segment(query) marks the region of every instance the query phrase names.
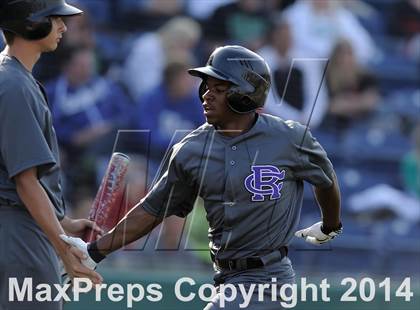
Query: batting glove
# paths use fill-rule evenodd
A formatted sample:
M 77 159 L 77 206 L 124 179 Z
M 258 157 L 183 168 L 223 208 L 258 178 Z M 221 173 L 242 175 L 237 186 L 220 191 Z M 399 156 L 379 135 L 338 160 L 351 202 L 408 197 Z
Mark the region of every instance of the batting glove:
M 86 258 L 82 260 L 83 265 L 84 265 L 90 269 L 94 270 L 96 268 L 97 264 L 90 256 L 87 249 L 88 243 L 84 242 L 82 239 L 74 237 L 67 236 L 61 233 L 60 237 L 63 241 L 70 245 L 75 247 L 81 251 L 86 255 Z
M 96 269 L 97 264 L 90 256 L 87 249 L 88 243 L 84 242 L 82 239 L 68 236 L 61 233 L 60 237 L 63 241 L 72 246 L 73 246 L 84 253 L 86 258 L 82 260 L 81 259 L 82 264 L 92 270 Z M 71 279 L 66 272 L 64 268 L 63 267 L 62 276 L 61 274 L 62 278 L 64 284 L 70 283 Z
M 319 245 L 327 242 L 331 240 L 337 236 L 338 235 L 342 233 L 342 227 L 341 222 L 338 229 L 331 231 L 327 231 L 323 229 L 322 222 L 318 222 L 307 228 L 297 231 L 295 234 L 296 237 L 304 238 L 306 242 L 308 242 L 312 244 Z

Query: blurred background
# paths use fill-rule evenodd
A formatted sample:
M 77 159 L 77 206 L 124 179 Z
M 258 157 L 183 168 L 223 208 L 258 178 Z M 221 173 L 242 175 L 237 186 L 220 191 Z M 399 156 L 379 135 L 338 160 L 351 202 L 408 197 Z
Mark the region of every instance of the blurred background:
M 79 0 L 70 2 L 86 11 L 84 15 L 66 20 L 68 30 L 56 53 L 44 55 L 33 73 L 47 88 L 61 150 L 68 213 L 74 217 L 87 216 L 110 156 L 114 150 L 129 153 L 132 159 L 129 178 L 128 201 L 131 207 L 145 194 L 152 183 L 166 150 L 188 132 L 204 122 L 198 94 L 198 83 L 185 72 L 187 68 L 204 64 L 214 47 L 227 44 L 240 44 L 260 53 L 271 66 L 273 85 L 264 112 L 307 124 L 327 151 L 337 172 L 341 188 L 344 234 L 327 246 L 314 248 L 297 240 L 291 245 L 290 256 L 298 276 L 314 281 L 323 278 L 337 281 L 331 290 L 340 295 L 340 278 L 370 276 L 378 282 L 389 276 L 397 285 L 406 277 L 412 277 L 412 288 L 418 296 L 409 303 L 397 297 L 387 304 L 379 290 L 373 303 L 300 304 L 295 309 L 418 309 L 420 269 L 420 24 L 420 0 Z M 202 283 L 212 283 L 212 268 L 207 247 L 207 224 L 201 203 L 197 200 L 197 206 L 186 222 L 178 218 L 169 218 L 148 237 L 111 256 L 100 268 L 107 282 L 165 283 L 169 291 L 179 277 L 189 276 Z M 202 309 L 200 301 L 183 304 L 168 293 L 161 303 L 140 303 L 134 309 Z M 305 190 L 301 227 L 309 225 L 320 218 L 309 183 Z M 66 305 L 67 309 L 125 309 L 125 303 L 93 303 L 92 298 L 86 298 L 82 302 Z

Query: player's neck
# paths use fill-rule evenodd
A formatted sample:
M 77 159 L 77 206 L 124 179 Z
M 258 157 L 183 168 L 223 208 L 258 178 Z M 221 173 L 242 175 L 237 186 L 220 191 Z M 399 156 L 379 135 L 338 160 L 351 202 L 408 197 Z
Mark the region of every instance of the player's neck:
M 14 57 L 19 60 L 20 63 L 31 73 L 34 66 L 40 57 L 41 53 L 38 47 L 30 42 L 23 40 L 15 40 L 11 46 L 7 45 L 5 49 L 6 54 Z
M 240 114 L 234 119 L 224 124 L 220 124 L 217 128 L 220 132 L 222 134 L 229 137 L 235 137 L 240 135 L 246 132 L 251 129 L 257 120 L 258 115 L 255 113 L 250 113 L 248 114 L 240 115 Z

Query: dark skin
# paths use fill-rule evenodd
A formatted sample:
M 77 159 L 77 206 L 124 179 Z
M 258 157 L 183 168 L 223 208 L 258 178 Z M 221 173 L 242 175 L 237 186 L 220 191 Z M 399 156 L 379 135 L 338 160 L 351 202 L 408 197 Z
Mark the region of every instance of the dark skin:
M 338 229 L 340 225 L 340 194 L 338 182 L 334 172 L 333 179 L 333 184 L 329 187 L 325 188 L 321 187 L 313 187 L 316 199 L 321 210 L 322 214 L 322 219 L 324 231 L 328 232 L 333 231 Z
M 237 136 L 247 131 L 253 126 L 257 114 L 254 112 L 246 114 L 239 114 L 234 112 L 228 107 L 227 100 L 227 92 L 231 84 L 228 82 L 209 77 L 206 80 L 207 89 L 203 96 L 204 101 L 203 104 L 204 114 L 208 123 L 216 127 L 221 134 L 232 137 Z M 96 241 L 96 246 L 101 254 L 107 255 L 136 240 L 146 235 L 162 222 L 162 220 L 146 212 L 142 207 L 140 202 L 119 222 L 115 228 Z M 314 187 L 315 195 L 322 212 L 324 227 L 330 228 L 335 228 L 339 226 L 340 202 L 340 195 L 337 181 L 334 174 L 333 185 L 327 188 Z
M 203 96 L 204 102 L 203 101 L 204 115 L 208 123 L 215 127 L 224 135 L 234 137 L 239 135 L 251 128 L 255 121 L 256 113 L 252 112 L 247 114 L 239 114 L 231 110 L 228 105 L 227 98 L 227 92 L 231 86 L 230 82 L 220 80 L 212 77 L 209 77 L 205 80 L 207 89 Z

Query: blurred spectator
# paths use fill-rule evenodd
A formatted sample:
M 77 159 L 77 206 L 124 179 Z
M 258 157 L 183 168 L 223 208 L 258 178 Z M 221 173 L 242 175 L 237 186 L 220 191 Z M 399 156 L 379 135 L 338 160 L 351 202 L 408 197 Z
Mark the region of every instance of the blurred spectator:
M 278 13 L 282 11 L 289 6 L 296 2 L 296 0 L 266 0 L 265 2 L 264 0 L 265 9 L 272 14 L 273 13 Z
M 401 163 L 401 169 L 405 192 L 409 193 L 418 199 L 420 199 L 420 125 L 419 123 L 413 132 L 413 143 L 414 145 L 413 150 L 404 157 Z
M 349 199 L 349 206 L 351 211 L 361 214 L 369 214 L 376 220 L 381 219 L 386 213 L 387 217 L 391 217 L 404 220 L 407 223 L 415 223 L 420 221 L 420 123 L 413 132 L 413 150 L 404 157 L 401 162 L 401 173 L 404 185 L 404 189 L 400 190 L 393 187 L 388 184 L 380 183 L 384 181 L 377 179 L 377 185 L 370 187 L 352 195 Z
M 233 2 L 237 0 L 202 0 L 200 1 L 187 1 L 186 5 L 187 13 L 193 17 L 201 20 L 209 18 L 210 15 L 219 7 Z
M 143 34 L 135 41 L 132 49 L 126 61 L 122 74 L 122 78 L 130 93 L 133 99 L 138 100 L 139 97 L 157 86 L 162 80 L 162 73 L 168 59 L 179 57 L 187 59 L 193 57 L 193 48 L 198 42 L 201 36 L 201 29 L 199 24 L 190 18 L 184 17 L 175 17 L 162 26 L 157 32 L 152 32 Z
M 360 19 L 366 20 L 366 19 L 374 17 L 375 19 L 377 13 L 374 7 L 373 8 L 370 4 L 363 0 L 342 0 L 342 5 L 352 13 Z
M 83 7 L 83 12 L 91 12 L 91 21 L 95 24 L 95 28 L 99 28 L 106 27 L 114 22 L 115 7 L 117 6 L 117 2 L 119 2 L 122 0 L 68 0 L 67 2 L 78 7 Z
M 269 44 L 265 45 L 259 52 L 262 57 L 266 60 L 270 67 L 272 72 L 272 87 L 265 106 L 265 112 L 287 119 L 298 121 L 307 125 L 314 105 L 316 103 L 309 125 L 313 128 L 317 127 L 321 122 L 328 108 L 328 103 L 324 86 L 318 91 L 322 82 L 322 70 L 326 63 L 321 61 L 300 58 L 296 58 L 299 52 L 293 50 L 293 39 L 289 23 L 282 16 L 278 16 L 273 19 L 273 24 Z
M 202 0 L 198 1 L 190 0 L 186 0 L 186 7 L 188 14 L 198 19 L 203 20 L 209 18 L 215 10 L 221 6 L 227 5 L 238 1 L 236 0 Z M 295 1 L 296 0 L 265 0 L 263 5 L 264 5 L 265 10 L 274 12 L 275 11 L 281 10 Z
M 238 1 L 219 7 L 212 15 L 207 22 L 205 28 L 206 38 L 212 46 L 223 45 L 229 43 L 243 45 L 255 50 L 262 46 L 269 29 L 269 16 L 270 12 L 266 10 L 265 1 L 255 0 L 238 0 Z
M 410 57 L 420 62 L 420 1 L 416 0 L 403 0 L 401 1 L 396 1 L 393 8 L 390 21 L 390 32 L 392 35 L 397 36 L 404 39 L 406 52 Z
M 390 25 L 390 33 L 397 36 L 402 37 L 406 39 L 410 39 L 420 33 L 420 1 L 416 0 L 404 0 L 400 1 L 396 1 L 394 4 L 393 12 L 391 16 Z
M 149 0 L 146 6 L 147 12 L 151 14 L 149 15 L 163 14 L 161 15 L 173 16 L 179 14 L 182 10 L 183 4 L 183 0 L 174 0 L 170 1 L 164 0 Z
M 191 64 L 184 62 L 176 61 L 170 63 L 165 67 L 162 82 L 158 87 L 141 97 L 138 110 L 136 114 L 138 121 L 138 128 L 146 130 L 150 130 L 150 142 L 143 145 L 149 145 L 150 149 L 148 151 L 154 161 L 159 164 L 171 143 L 179 141 L 187 132 L 177 132 L 177 130 L 192 130 L 204 123 L 204 119 L 202 107 L 198 95 L 196 84 L 187 71 Z
M 90 14 L 87 12 L 83 12 L 85 13 L 73 19 L 67 19 L 65 20 L 67 31 L 63 39 L 64 46 L 78 46 L 80 45 L 92 48 L 95 48 L 94 28 L 92 23 Z
M 154 31 L 175 16 L 184 14 L 184 0 L 149 0 L 145 1 L 133 0 L 113 0 L 114 2 L 118 1 L 118 5 L 114 5 L 115 9 L 117 9 L 117 22 L 116 26 L 121 29 L 124 29 L 130 31 Z
M 357 60 L 361 63 L 366 63 L 375 57 L 375 46 L 369 34 L 361 25 L 355 16 L 349 11 L 342 7 L 340 1 L 328 0 L 316 0 L 310 1 L 300 0 L 285 10 L 285 16 L 291 25 L 296 47 L 306 57 L 322 57 L 327 58 L 330 54 L 338 39 L 343 38 L 349 40 L 354 48 Z
M 375 110 L 379 100 L 379 94 L 376 82 L 374 77 L 364 69 L 358 65 L 354 53 L 354 49 L 349 42 L 345 40 L 341 40 L 336 45 L 333 50 L 327 72 L 326 79 L 329 94 L 330 102 L 327 123 L 338 129 L 346 129 L 352 122 L 360 120 L 365 117 L 370 115 L 371 112 Z
M 51 103 L 55 127 L 60 145 L 64 153 L 64 161 L 63 165 L 67 165 L 66 170 L 68 174 L 68 186 L 82 186 L 82 180 L 81 175 L 87 176 L 86 182 L 92 182 L 91 186 L 95 186 L 95 162 L 101 156 L 110 157 L 117 129 L 130 127 L 130 121 L 132 105 L 121 89 L 111 81 L 95 74 L 94 53 L 91 48 L 82 46 L 68 49 L 61 75 L 55 80 L 50 82 L 46 87 Z
M 391 218 L 396 219 L 400 219 L 406 222 L 417 223 L 420 219 L 420 205 L 419 200 L 414 198 L 401 190 L 396 189 L 387 184 L 381 184 L 381 180 L 377 180 L 379 184 L 354 194 L 349 197 L 349 207 L 352 212 L 362 215 L 369 215 L 374 221 Z

